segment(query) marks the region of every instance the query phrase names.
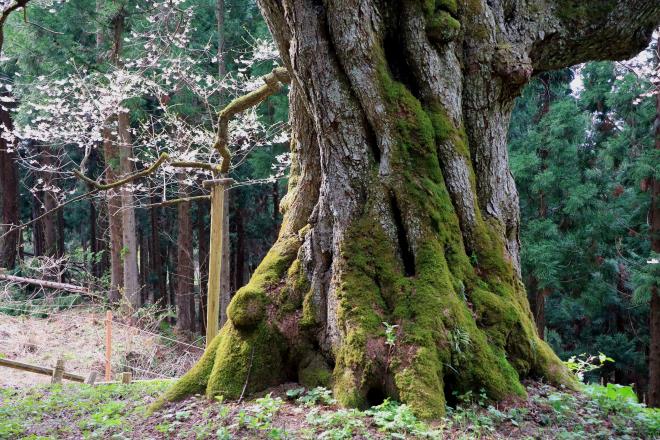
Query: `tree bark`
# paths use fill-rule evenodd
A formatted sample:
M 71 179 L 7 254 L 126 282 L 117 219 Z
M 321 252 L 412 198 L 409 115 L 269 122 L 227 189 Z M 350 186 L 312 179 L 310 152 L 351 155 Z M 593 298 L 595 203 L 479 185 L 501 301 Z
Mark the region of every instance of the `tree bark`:
M 549 288 L 539 288 L 539 281 L 535 275 L 532 275 L 530 285 L 532 291 L 527 293 L 536 326 L 539 338 L 544 339 L 545 327 L 545 299 L 551 292 Z M 538 123 L 549 110 L 551 102 L 550 82 L 547 74 L 543 74 L 539 76 L 544 88 L 544 92 L 541 97 L 539 111 L 535 119 Z M 540 190 L 538 195 L 539 197 L 539 204 L 538 215 L 540 219 L 545 219 L 547 214 L 547 208 L 544 191 Z M 541 164 L 540 168 L 543 172 L 547 167 L 546 160 L 548 152 L 542 145 L 536 152 Z
M 122 207 L 121 215 L 122 223 L 122 228 L 123 246 L 122 250 L 123 268 L 123 280 L 124 296 L 134 312 L 141 306 L 140 295 L 140 287 L 138 279 L 137 243 L 136 224 L 134 201 L 132 190 L 129 185 L 125 185 L 120 188 Z M 124 113 L 118 116 L 118 127 L 121 145 L 120 160 L 120 167 L 123 175 L 133 174 L 134 170 L 132 159 L 132 143 L 128 129 L 128 114 Z
M 200 276 L 199 285 L 200 283 L 200 298 L 198 314 L 199 316 L 199 328 L 201 333 L 205 335 L 206 329 L 206 316 L 207 290 L 209 271 L 209 231 L 207 227 L 208 202 L 204 201 L 197 204 L 197 220 L 196 224 L 198 243 L 198 256 Z
M 483 388 L 493 400 L 526 393 L 520 379 L 540 376 L 552 383 L 573 386 L 575 381 L 546 343 L 538 337 L 519 272 L 518 197 L 508 165 L 506 135 L 514 98 L 532 74 L 592 59 L 628 57 L 648 44 L 654 25 L 660 20 L 660 7 L 655 0 L 599 1 L 596 8 L 577 1 L 430 1 L 377 2 L 373 0 L 260 0 L 259 4 L 291 76 L 292 167 L 289 191 L 281 204 L 285 214 L 279 237 L 246 286 L 238 291 L 229 305 L 227 322 L 195 367 L 167 392 L 162 402 L 205 390 L 208 396 L 239 397 L 246 382 L 248 393 L 290 379 L 309 385 L 329 385 L 342 405 L 364 407 L 390 397 L 407 403 L 423 418 L 443 414 L 447 396 Z M 386 343 L 383 322 L 398 325 L 393 350 Z
M 154 206 L 150 208 L 150 221 L 151 231 L 150 238 L 151 244 L 150 259 L 151 275 L 152 279 L 155 278 L 155 286 L 152 285 L 150 291 L 150 299 L 152 303 L 156 304 L 160 302 L 162 305 L 166 303 L 167 294 L 166 289 L 166 282 L 163 262 L 163 258 L 159 232 L 162 228 L 161 221 L 161 208 Z M 158 203 L 158 198 L 152 195 L 152 203 Z
M 15 152 L 17 141 L 7 141 L 2 135 L 5 131 L 9 132 L 13 131 L 13 121 L 6 103 L 0 106 L 0 228 L 0 237 L 6 234 L 13 225 L 19 225 L 19 206 L 18 201 L 19 183 L 17 165 L 17 157 Z M 10 232 L 0 240 L 0 267 L 10 269 L 15 266 L 18 251 L 19 231 Z
M 177 328 L 180 332 L 194 332 L 195 328 L 194 287 L 194 267 L 193 254 L 192 225 L 190 211 L 190 202 L 182 202 L 177 204 L 178 214 L 177 255 L 176 276 L 176 294 Z M 183 177 L 179 180 L 180 190 L 180 197 L 184 198 L 189 196 L 189 191 L 185 183 Z
M 223 211 L 223 230 L 224 232 L 222 240 L 222 260 L 220 286 L 220 308 L 219 325 L 223 326 L 227 320 L 227 308 L 230 302 L 232 294 L 231 288 L 230 269 L 230 250 L 229 227 L 229 204 L 230 190 L 224 189 L 225 195 L 223 201 L 224 206 Z
M 134 201 L 131 185 L 124 185 L 120 187 L 121 203 L 122 240 L 123 282 L 123 295 L 127 304 L 134 313 L 141 305 L 140 288 L 139 284 L 136 225 Z M 125 111 L 121 111 L 116 115 L 119 150 L 119 167 L 122 175 L 126 176 L 134 173 L 132 138 L 130 132 L 130 114 Z M 110 60 L 117 67 L 121 66 L 120 56 L 122 48 L 126 11 L 122 8 L 117 12 L 112 21 L 113 37 L 113 47 Z
M 222 263 L 220 285 L 220 313 L 219 320 L 221 327 L 226 322 L 227 318 L 226 310 L 232 295 L 231 286 L 230 255 L 231 255 L 229 232 L 229 192 L 225 191 L 223 215 L 223 229 L 225 233 L 223 236 L 221 255 Z M 224 77 L 226 73 L 225 44 L 225 27 L 224 23 L 225 7 L 225 0 L 216 0 L 216 7 L 215 11 L 216 19 L 217 41 L 218 74 L 220 78 Z
M 106 208 L 109 242 L 105 247 L 109 254 L 108 260 L 110 268 L 110 287 L 108 293 L 108 301 L 114 305 L 120 301 L 123 282 L 123 267 L 121 257 L 121 251 L 123 247 L 121 216 L 121 196 L 113 189 L 105 194 L 107 204 Z M 119 174 L 119 152 L 117 146 L 113 141 L 111 129 L 112 118 L 108 118 L 102 132 L 102 143 L 103 159 L 106 169 L 105 175 L 106 181 L 112 182 L 116 180 Z M 96 60 L 99 65 L 105 60 L 103 54 L 105 42 L 104 26 L 99 22 L 96 31 Z M 101 14 L 103 10 L 103 0 L 96 0 L 96 14 Z
M 32 226 L 32 234 L 33 256 L 39 256 L 44 255 L 45 248 L 43 226 L 42 219 L 41 219 L 34 222 Z M 32 221 L 40 216 L 41 202 L 42 195 L 41 197 L 40 191 L 32 194 L 31 201 L 31 215 Z
M 120 290 L 123 290 L 123 266 L 122 259 L 123 239 L 121 209 L 121 197 L 115 189 L 106 192 L 110 243 L 109 249 L 110 253 L 111 283 L 108 298 L 111 303 L 117 303 L 121 298 Z M 118 146 L 113 142 L 110 127 L 103 128 L 103 145 L 104 159 L 106 166 L 106 180 L 111 182 L 117 180 L 119 173 L 119 153 Z
M 54 184 L 53 179 L 53 171 L 56 166 L 53 154 L 48 146 L 40 145 L 37 147 L 39 152 L 41 165 L 48 168 L 43 172 L 39 173 L 45 187 L 42 193 L 42 205 L 40 214 L 54 210 L 59 205 L 55 192 L 49 189 Z M 47 215 L 42 219 L 42 223 L 44 235 L 44 251 L 43 255 L 56 258 L 60 256 L 59 241 L 58 213 L 54 212 Z
M 245 262 L 247 257 L 246 252 L 246 241 L 244 223 L 246 218 L 245 213 L 245 209 L 237 206 L 234 212 L 235 217 L 236 235 L 236 245 L 234 271 L 234 284 L 236 291 L 245 284 Z

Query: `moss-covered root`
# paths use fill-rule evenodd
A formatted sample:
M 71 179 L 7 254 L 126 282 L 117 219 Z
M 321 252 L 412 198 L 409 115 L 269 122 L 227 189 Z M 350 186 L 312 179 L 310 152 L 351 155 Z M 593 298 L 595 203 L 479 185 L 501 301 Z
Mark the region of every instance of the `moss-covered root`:
M 537 337 L 536 352 L 537 357 L 535 368 L 533 372 L 536 376 L 543 377 L 549 382 L 556 386 L 565 386 L 573 390 L 579 389 L 579 384 L 575 377 L 571 374 L 563 363 L 546 342 Z
M 244 392 L 249 393 L 260 390 L 279 383 L 284 379 L 283 364 L 284 340 L 276 329 L 264 322 L 257 327 L 247 331 L 238 329 L 229 321 L 223 328 L 221 332 L 221 340 L 216 353 L 215 362 L 209 378 L 205 394 L 210 398 L 221 395 L 227 398 L 239 398 Z
M 149 412 L 151 413 L 159 409 L 166 403 L 183 399 L 191 395 L 204 392 L 213 368 L 216 357 L 216 353 L 221 342 L 222 332 L 211 343 L 197 363 L 171 387 L 167 390 L 168 391 L 149 407 Z
M 150 411 L 158 409 L 166 402 L 180 400 L 192 394 L 204 392 L 210 397 L 222 395 L 228 398 L 238 398 L 242 393 L 255 391 L 277 383 L 282 378 L 283 372 L 282 361 L 285 345 L 280 333 L 266 318 L 267 307 L 271 303 L 270 292 L 275 289 L 282 279 L 300 247 L 300 238 L 296 235 L 280 238 L 272 248 L 254 273 L 249 283 L 238 291 L 230 303 L 228 309 L 228 320 L 217 337 L 212 342 L 196 365 L 166 392 L 164 396 L 151 406 Z

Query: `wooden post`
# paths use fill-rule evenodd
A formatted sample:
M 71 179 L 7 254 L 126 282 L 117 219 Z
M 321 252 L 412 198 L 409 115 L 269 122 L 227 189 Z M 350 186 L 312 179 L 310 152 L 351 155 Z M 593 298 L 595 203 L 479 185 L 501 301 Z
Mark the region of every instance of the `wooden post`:
M 62 383 L 62 381 L 64 374 L 64 360 L 60 358 L 60 359 L 57 360 L 55 368 L 54 368 L 51 380 L 52 385 L 53 384 L 58 384 Z
M 232 183 L 233 179 L 226 178 L 203 181 L 203 186 L 211 188 L 211 221 L 210 232 L 209 265 L 208 285 L 207 296 L 207 313 L 206 344 L 207 348 L 217 334 L 218 330 L 220 311 L 220 296 L 222 265 L 229 263 L 222 260 L 223 227 L 224 203 L 225 191 L 227 185 Z
M 121 376 L 121 383 L 123 384 L 127 384 L 131 383 L 132 377 L 132 373 L 130 372 L 123 372 Z
M 106 313 L 105 326 L 105 349 L 105 380 L 110 382 L 111 378 L 111 356 L 112 334 L 112 313 L 109 309 Z
M 85 381 L 85 384 L 89 384 L 92 385 L 95 383 L 97 375 L 97 373 L 96 371 L 92 371 L 89 375 Z

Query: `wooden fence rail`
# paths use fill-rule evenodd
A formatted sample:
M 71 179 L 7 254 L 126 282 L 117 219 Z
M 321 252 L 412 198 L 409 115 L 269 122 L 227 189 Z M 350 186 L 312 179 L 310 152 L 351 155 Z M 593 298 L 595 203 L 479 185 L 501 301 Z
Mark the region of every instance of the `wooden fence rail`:
M 53 377 L 55 369 L 33 365 L 18 361 L 2 358 L 0 358 L 0 366 L 12 368 L 30 372 L 38 374 L 47 375 Z M 85 382 L 85 378 L 82 376 L 64 371 L 62 371 L 61 378 L 77 382 Z

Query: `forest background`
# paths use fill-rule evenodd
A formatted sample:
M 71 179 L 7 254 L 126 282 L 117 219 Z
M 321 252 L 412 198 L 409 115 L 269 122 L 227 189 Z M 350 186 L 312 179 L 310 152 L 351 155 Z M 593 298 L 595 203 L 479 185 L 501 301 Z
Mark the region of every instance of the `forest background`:
M 13 274 L 92 287 L 100 302 L 130 298 L 129 311 L 153 310 L 184 339 L 204 333 L 209 233 L 209 202 L 201 182 L 211 176 L 207 169 L 187 174 L 168 164 L 119 192 L 97 193 L 73 172 L 108 180 L 148 168 L 163 152 L 179 162 L 220 162 L 212 148 L 217 111 L 234 98 L 260 86 L 259 78 L 277 66 L 277 54 L 255 2 L 242 0 L 152 1 L 71 0 L 31 2 L 26 15 L 12 14 L 5 23 L 0 75 L 0 119 L 3 128 L 0 143 L 0 236 L 0 265 Z M 520 194 L 521 215 L 522 271 L 539 331 L 563 360 L 575 355 L 604 353 L 615 360 L 591 374 L 608 382 L 633 383 L 641 395 L 648 384 L 649 308 L 651 289 L 659 276 L 649 240 L 650 181 L 660 178 L 654 134 L 658 87 L 658 38 L 645 53 L 626 63 L 598 62 L 537 76 L 524 90 L 515 107 L 509 134 L 510 163 Z M 257 108 L 241 115 L 230 127 L 234 186 L 228 191 L 229 265 L 224 287 L 229 295 L 244 285 L 277 236 L 281 219 L 279 208 L 287 188 L 288 145 L 286 92 L 280 92 Z M 26 314 L 26 304 L 67 304 L 68 296 L 8 284 L 0 287 L 0 314 Z M 25 224 L 19 233 L 9 231 L 7 224 Z M 81 200 L 51 211 L 76 196 Z M 182 197 L 190 200 L 172 205 L 168 202 Z

